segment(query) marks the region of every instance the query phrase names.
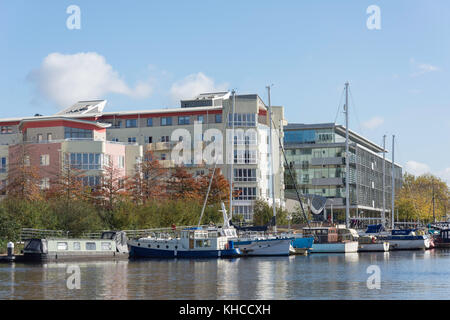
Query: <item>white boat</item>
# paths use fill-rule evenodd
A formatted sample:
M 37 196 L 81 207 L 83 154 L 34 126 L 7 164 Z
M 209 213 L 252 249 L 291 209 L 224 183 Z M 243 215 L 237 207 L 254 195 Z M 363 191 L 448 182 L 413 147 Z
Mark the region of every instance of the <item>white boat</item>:
M 390 247 L 390 245 L 388 241 L 386 241 L 380 240 L 376 237 L 372 235 L 366 235 L 364 236 L 360 236 L 358 239 L 359 247 L 358 251 L 361 252 L 385 252 L 389 251 Z
M 311 236 L 315 238 L 310 251 L 312 253 L 351 253 L 358 252 L 358 242 L 353 240 L 339 240 L 338 228 L 334 227 L 311 227 L 309 228 L 303 228 L 303 235 L 307 237 Z
M 415 230 L 411 229 L 391 230 L 391 232 L 384 231 L 381 225 L 369 225 L 368 228 L 364 234 L 367 235 L 372 235 L 376 236 L 379 240 L 388 242 L 391 250 L 425 250 L 430 248 L 431 244 L 431 238 L 427 235 L 416 235 Z
M 358 242 L 354 241 L 348 241 L 350 242 L 324 243 L 313 243 L 310 253 L 353 253 L 358 252 Z
M 247 237 L 249 238 L 242 237 L 235 240 L 234 243 L 235 247 L 239 248 L 242 255 L 253 256 L 278 256 L 289 255 L 293 249 L 291 245 L 293 238 L 286 238 L 271 236 L 265 237 Z

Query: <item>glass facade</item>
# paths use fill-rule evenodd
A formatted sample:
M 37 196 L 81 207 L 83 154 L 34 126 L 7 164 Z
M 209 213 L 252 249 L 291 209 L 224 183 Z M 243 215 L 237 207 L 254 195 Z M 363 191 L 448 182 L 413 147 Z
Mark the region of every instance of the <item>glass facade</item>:
M 65 127 L 64 128 L 65 139 L 92 139 L 93 137 L 93 131 L 91 130 L 75 128 Z

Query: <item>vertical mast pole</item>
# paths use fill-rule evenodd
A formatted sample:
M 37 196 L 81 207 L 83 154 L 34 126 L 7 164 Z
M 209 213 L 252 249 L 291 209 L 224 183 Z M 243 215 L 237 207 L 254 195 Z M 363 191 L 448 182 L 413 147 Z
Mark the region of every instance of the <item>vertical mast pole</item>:
M 231 146 L 231 154 L 230 175 L 230 197 L 229 201 L 230 219 L 232 218 L 233 214 L 233 187 L 234 173 L 233 169 L 234 159 L 234 127 L 235 107 L 235 90 L 232 90 L 232 112 L 231 121 L 232 127 L 231 142 L 230 140 Z M 227 119 L 224 120 L 227 121 Z
M 349 164 L 350 160 L 349 151 L 349 131 L 348 102 L 348 91 L 349 83 L 347 82 L 345 83 L 346 97 L 345 109 L 346 123 L 346 137 L 345 141 L 346 155 L 346 205 L 346 227 L 349 228 L 350 226 L 350 200 L 349 179 L 350 175 L 349 172 L 350 168 Z
M 272 112 L 270 94 L 270 86 L 267 86 L 268 93 L 269 115 L 269 120 L 270 124 L 269 129 L 269 150 L 271 166 L 271 176 L 272 182 L 271 180 L 272 194 L 272 203 L 274 222 L 273 231 L 277 233 L 276 220 L 276 211 L 275 190 L 275 179 L 274 174 L 273 161 L 275 156 L 273 148 L 272 131 Z
M 386 176 L 385 169 L 385 147 L 386 135 L 383 135 L 383 153 L 382 178 L 382 198 L 383 202 L 382 213 L 382 223 L 383 229 L 385 226 L 385 210 L 386 206 L 385 195 L 385 174 Z
M 391 211 L 392 217 L 391 215 L 392 222 L 391 220 L 392 228 L 393 229 L 394 229 L 395 223 L 395 172 L 394 155 L 394 151 L 395 135 L 393 135 L 392 138 L 392 177 L 391 200 Z

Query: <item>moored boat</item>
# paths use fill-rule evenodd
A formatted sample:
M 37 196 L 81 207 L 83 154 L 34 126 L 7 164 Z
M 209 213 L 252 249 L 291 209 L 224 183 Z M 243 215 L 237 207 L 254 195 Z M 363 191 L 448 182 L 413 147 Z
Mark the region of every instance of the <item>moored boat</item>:
M 60 261 L 88 259 L 113 258 L 128 258 L 127 238 L 124 232 L 107 231 L 103 232 L 100 239 L 87 239 L 65 238 L 34 238 L 26 240 L 23 251 L 23 261 L 49 261 L 56 260 Z
M 358 242 L 358 251 L 361 252 L 385 252 L 389 251 L 390 246 L 388 241 L 382 241 L 378 239 L 374 236 L 373 235 L 369 235 L 367 236 L 363 236 L 359 237 Z
M 435 244 L 437 248 L 450 248 L 450 229 L 444 229 L 439 231 L 439 236 L 437 236 L 435 240 Z
M 314 239 L 310 253 L 350 253 L 358 251 L 358 242 L 350 240 L 338 241 L 338 232 L 337 228 L 333 227 L 310 227 L 308 228 L 303 228 L 303 235 L 307 237 L 312 236 Z

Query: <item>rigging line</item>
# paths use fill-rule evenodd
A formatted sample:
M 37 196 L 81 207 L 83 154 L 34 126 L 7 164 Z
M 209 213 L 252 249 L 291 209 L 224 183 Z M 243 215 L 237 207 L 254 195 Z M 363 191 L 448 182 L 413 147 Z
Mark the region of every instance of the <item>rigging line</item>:
M 349 88 L 350 96 L 352 103 L 352 104 L 354 108 L 356 118 L 358 122 L 359 129 L 362 135 L 364 135 L 364 131 L 363 133 L 361 122 L 360 122 L 356 107 L 350 86 Z
M 340 99 L 339 104 L 337 110 L 336 116 L 334 121 L 334 125 L 336 125 L 336 122 L 339 115 L 339 111 L 342 104 L 343 95 L 345 91 L 345 88 L 343 88 Z
M 290 167 L 287 161 L 287 158 L 284 149 L 281 139 L 280 134 L 279 136 L 278 130 L 275 130 L 277 134 L 279 142 L 284 158 L 285 162 L 287 167 L 292 181 L 294 185 L 295 191 L 296 189 L 296 194 L 300 204 L 303 216 L 304 217 L 309 228 L 311 228 L 309 221 L 305 213 L 305 212 L 301 198 L 299 194 L 296 182 L 296 180 L 293 175 Z M 272 118 L 272 122 L 275 128 L 275 124 Z

